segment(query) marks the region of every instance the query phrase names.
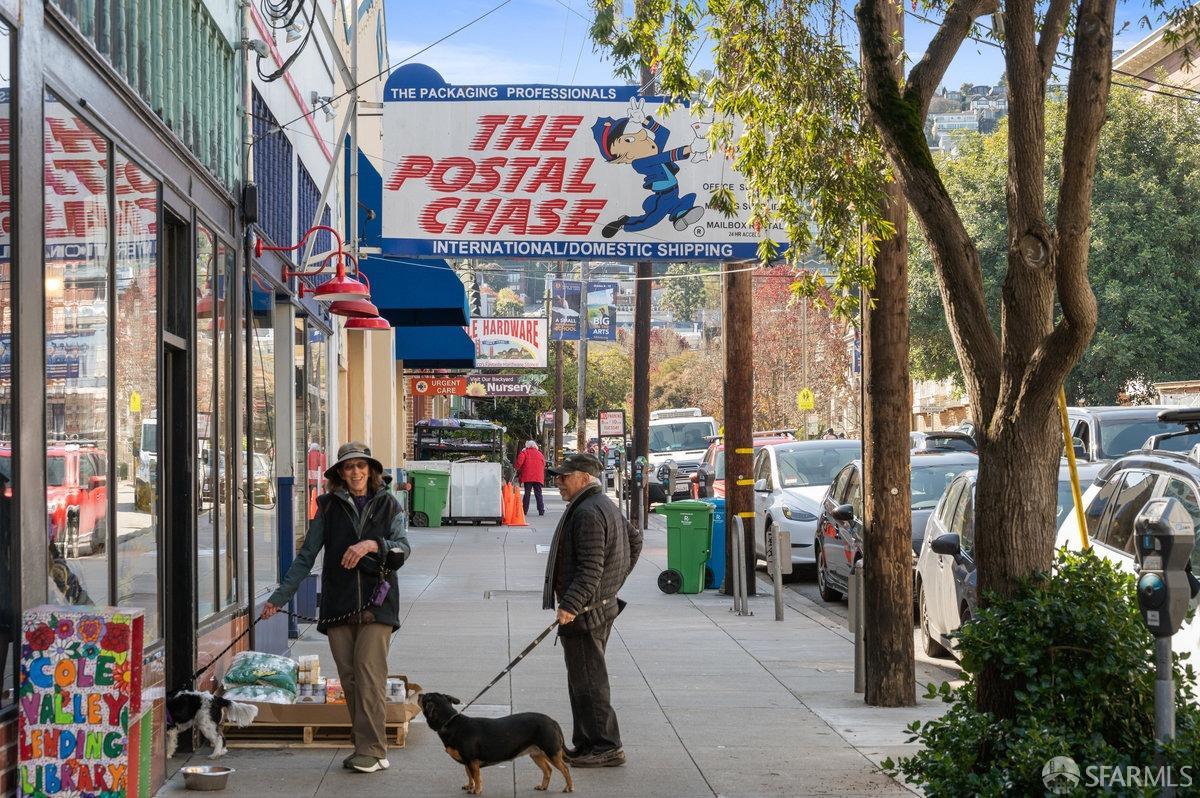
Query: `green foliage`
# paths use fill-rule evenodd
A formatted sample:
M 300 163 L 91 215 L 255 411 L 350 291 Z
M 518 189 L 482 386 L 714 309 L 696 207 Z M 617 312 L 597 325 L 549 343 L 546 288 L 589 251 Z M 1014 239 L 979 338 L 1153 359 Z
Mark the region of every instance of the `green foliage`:
M 1029 796 L 1046 794 L 1041 769 L 1054 756 L 1068 756 L 1076 762 L 1085 777 L 1073 795 L 1095 794 L 1095 786 L 1086 786 L 1089 766 L 1152 766 L 1154 759 L 1154 692 L 1153 639 L 1142 622 L 1136 605 L 1134 578 L 1092 552 L 1072 553 L 1059 552 L 1053 576 L 1039 575 L 1025 579 L 1011 599 L 994 598 L 958 634 L 965 684 L 957 688 L 930 685 L 926 699 L 941 698 L 950 706 L 942 718 L 908 727 L 923 749 L 910 758 L 882 763 L 891 776 L 900 775 L 930 796 Z M 1200 708 L 1196 704 L 1196 677 L 1193 666 L 1177 655 L 1175 665 L 1177 696 L 1177 738 L 1166 759 L 1175 769 L 1200 762 Z M 1015 690 L 1016 710 L 1012 718 L 1003 721 L 975 709 L 975 698 L 982 671 L 1000 672 Z M 1157 791 L 1115 787 L 1112 795 L 1157 795 Z
M 695 266 L 687 263 L 674 263 L 668 267 L 666 275 L 672 279 L 662 280 L 663 290 L 661 305 L 672 312 L 678 320 L 695 321 L 696 311 L 704 306 L 707 298 L 705 287 L 706 279 L 695 273 Z M 709 281 L 719 283 L 716 278 Z
M 619 14 L 625 4 L 616 0 L 594 0 L 596 15 L 591 35 L 613 57 L 619 74 L 635 80 L 644 64 L 656 72 L 659 93 L 680 100 L 699 99 L 692 106 L 699 113 L 715 113 L 710 135 L 714 157 L 725 157 L 745 180 L 749 224 L 757 233 L 782 232 L 791 244 L 784 257 L 796 265 L 815 243 L 835 270 L 829 297 L 837 311 L 850 315 L 856 310 L 858 285 L 872 282 L 871 261 L 879 242 L 894 232 L 880 214 L 880 203 L 888 172 L 873 126 L 862 122 L 864 104 L 855 53 L 843 43 L 838 33 L 842 21 L 837 6 L 815 0 L 709 0 L 706 10 L 693 0 L 638 0 L 633 18 L 623 22 Z M 691 69 L 693 51 L 699 47 L 702 23 L 706 24 L 705 41 L 712 42 L 715 70 L 706 81 Z M 715 192 L 708 205 L 724 213 L 734 213 L 732 193 L 726 188 Z M 764 236 L 759 246 L 759 258 L 766 262 L 779 257 L 773 242 Z M 824 287 L 824 279 L 814 271 L 799 280 L 812 294 Z
M 510 287 L 505 287 L 498 292 L 494 309 L 494 316 L 499 317 L 520 317 L 524 315 L 524 304 L 516 292 Z
M 1194 198 L 1200 195 L 1200 108 L 1192 104 L 1115 87 L 1110 98 L 1108 120 L 1101 133 L 1093 206 L 1089 274 L 1100 308 L 1095 338 L 1068 380 L 1068 396 L 1075 401 L 1096 404 L 1112 403 L 1130 381 L 1151 382 L 1190 378 L 1195 375 L 1194 356 L 1200 345 L 1200 328 L 1193 323 L 1200 301 L 1200 209 Z M 1007 269 L 1007 210 L 1005 200 L 1007 165 L 1007 123 L 992 136 L 964 135 L 958 156 L 939 160 L 942 177 L 979 249 L 989 309 L 999 307 L 1000 284 Z M 912 365 L 919 378 L 959 377 L 959 365 L 953 349 L 930 256 L 923 240 L 912 236 L 910 266 Z M 1061 102 L 1047 108 L 1047 209 L 1051 215 L 1058 191 L 1065 109 Z

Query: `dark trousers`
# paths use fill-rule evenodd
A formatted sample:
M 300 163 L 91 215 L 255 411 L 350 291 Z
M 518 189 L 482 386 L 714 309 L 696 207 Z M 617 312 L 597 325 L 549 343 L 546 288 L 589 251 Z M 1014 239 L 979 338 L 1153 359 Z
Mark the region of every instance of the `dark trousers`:
M 530 502 L 530 492 L 532 490 L 536 497 L 536 505 L 540 516 L 544 514 L 544 505 L 542 491 L 543 486 L 542 483 L 532 482 L 524 482 L 523 513 L 528 513 Z
M 620 749 L 621 743 L 617 718 L 610 702 L 610 689 L 605 657 L 606 646 L 612 626 L 611 622 L 597 629 L 561 634 L 573 720 L 572 744 L 580 753 Z

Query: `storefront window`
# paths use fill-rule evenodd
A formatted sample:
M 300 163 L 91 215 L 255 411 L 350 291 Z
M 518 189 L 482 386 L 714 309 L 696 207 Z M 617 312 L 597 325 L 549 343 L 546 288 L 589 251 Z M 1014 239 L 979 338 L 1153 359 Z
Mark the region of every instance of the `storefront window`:
M 293 511 L 294 545 L 296 552 L 300 548 L 307 530 L 308 516 L 308 495 L 305 478 L 307 459 L 307 432 L 306 417 L 307 395 L 306 342 L 306 326 L 304 318 L 297 318 L 294 323 L 293 340 L 293 359 L 295 412 L 294 427 L 294 507 Z
M 118 150 L 114 153 L 115 227 L 116 354 L 114 360 L 116 427 L 116 504 L 117 604 L 144 608 L 146 646 L 160 639 L 158 547 L 158 350 L 157 343 L 158 277 L 156 263 L 159 202 L 157 182 Z
M 327 438 L 328 420 L 326 398 L 326 386 L 328 362 L 328 337 L 325 332 L 310 326 L 308 338 L 308 379 L 304 394 L 307 400 L 307 474 L 308 516 L 310 520 L 316 513 L 316 499 L 323 491 L 324 475 L 327 465 Z
M 106 544 L 108 540 L 109 370 L 109 241 L 108 186 L 110 160 L 107 141 L 52 94 L 47 94 L 45 108 L 44 170 L 46 262 L 45 267 L 47 478 L 47 512 L 51 599 L 70 604 L 110 604 Z
M 251 297 L 252 320 L 249 353 L 252 406 L 250 412 L 251 464 L 245 467 L 246 495 L 251 497 L 254 558 L 253 574 L 255 595 L 275 587 L 278 583 L 277 508 L 275 457 L 275 345 L 273 319 L 273 292 L 269 285 L 255 277 L 252 284 Z
M 196 561 L 198 618 L 202 619 L 212 614 L 217 608 L 217 574 L 220 519 L 216 497 L 221 474 L 224 470 L 223 455 L 216 439 L 217 422 L 214 413 L 215 380 L 220 365 L 215 353 L 215 333 L 223 311 L 216 300 L 214 278 L 215 239 L 213 233 L 203 226 L 198 226 L 196 248 L 196 333 L 195 338 L 196 402 L 197 556 Z
M 12 701 L 16 655 L 13 651 L 13 632 L 17 625 L 13 603 L 20 573 L 13 560 L 11 516 L 13 499 L 12 483 L 14 462 L 12 411 L 13 379 L 13 363 L 11 271 L 13 261 L 11 230 L 12 226 L 10 183 L 8 179 L 0 179 L 0 705 Z M 8 175 L 11 149 L 11 124 L 9 96 L 13 61 L 11 51 L 11 29 L 0 22 L 0 95 L 4 96 L 0 108 L 0 160 L 3 166 L 3 175 Z
M 222 459 L 230 457 L 229 448 L 236 404 L 232 404 L 233 349 L 231 341 L 233 303 L 231 299 L 234 290 L 234 250 L 223 242 L 217 243 L 215 266 L 218 271 L 215 277 L 217 302 L 220 309 L 220 322 L 217 332 L 217 361 L 220 365 L 217 378 L 218 446 Z M 244 507 L 238 500 L 234 486 L 234 469 L 226 462 L 220 476 L 220 512 L 223 534 L 218 536 L 223 590 L 221 608 L 234 604 L 237 600 L 237 588 L 238 580 L 236 531 L 242 522 Z M 236 451 L 245 451 L 244 443 Z

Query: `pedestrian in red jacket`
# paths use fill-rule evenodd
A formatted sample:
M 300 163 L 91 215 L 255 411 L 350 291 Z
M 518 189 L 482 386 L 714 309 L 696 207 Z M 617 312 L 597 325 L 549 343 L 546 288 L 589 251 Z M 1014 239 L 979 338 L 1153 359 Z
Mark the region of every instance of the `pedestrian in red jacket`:
M 514 465 L 518 480 L 524 485 L 523 510 L 527 515 L 529 511 L 531 489 L 536 497 L 536 502 L 539 516 L 545 515 L 542 491 L 545 471 L 545 458 L 538 448 L 537 443 L 532 440 L 528 440 L 524 448 L 518 455 Z

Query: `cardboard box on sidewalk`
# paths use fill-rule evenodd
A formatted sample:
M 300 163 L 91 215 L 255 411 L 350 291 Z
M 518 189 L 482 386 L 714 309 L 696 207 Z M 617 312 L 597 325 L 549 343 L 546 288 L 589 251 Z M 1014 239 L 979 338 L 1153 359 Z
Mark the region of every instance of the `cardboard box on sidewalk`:
M 279 704 L 246 702 L 258 707 L 258 714 L 253 724 L 245 728 L 225 727 L 225 733 L 230 747 L 261 748 L 310 748 L 343 747 L 349 745 L 350 720 L 347 706 L 343 703 L 307 703 Z M 421 711 L 415 700 L 421 691 L 420 685 L 410 681 L 407 676 L 400 674 L 387 677 L 404 680 L 407 686 L 407 699 L 405 703 L 391 702 L 386 704 L 385 723 L 390 747 L 404 747 L 410 721 Z

